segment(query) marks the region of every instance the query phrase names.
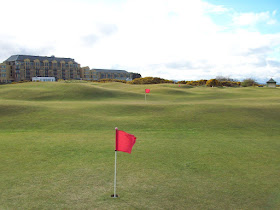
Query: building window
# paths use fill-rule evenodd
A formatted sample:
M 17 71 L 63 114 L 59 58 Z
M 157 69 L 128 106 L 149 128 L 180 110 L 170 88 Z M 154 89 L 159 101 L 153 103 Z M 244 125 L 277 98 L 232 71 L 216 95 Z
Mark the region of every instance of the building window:
M 49 64 L 50 63 L 46 62 L 44 64 L 44 70 L 48 70 L 49 68 Z
M 25 61 L 25 69 L 29 70 L 30 68 L 30 62 L 29 61 Z
M 38 70 L 40 69 L 40 62 L 35 62 L 35 69 Z
M 65 79 L 65 71 L 62 71 L 62 78 Z
M 21 63 L 20 62 L 16 62 L 16 70 L 20 70 L 20 67 Z
M 53 63 L 52 65 L 54 70 L 58 69 L 57 68 L 57 63 Z
M 6 69 L 2 69 L 1 72 L 6 72 Z
M 30 71 L 28 70 L 26 70 L 26 78 L 30 79 Z

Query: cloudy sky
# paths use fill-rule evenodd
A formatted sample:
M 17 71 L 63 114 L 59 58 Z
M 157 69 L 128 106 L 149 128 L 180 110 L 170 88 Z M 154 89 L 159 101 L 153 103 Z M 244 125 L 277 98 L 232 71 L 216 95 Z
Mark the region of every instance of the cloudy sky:
M 155 76 L 167 79 L 185 80 L 208 79 L 223 76 L 241 80 L 247 78 L 253 78 L 260 82 L 264 82 L 272 77 L 280 82 L 280 0 L 50 0 L 46 1 L 36 0 L 0 0 L 1 5 L 0 20 L 0 62 L 6 60 L 10 55 L 19 54 L 66 57 L 74 58 L 82 66 L 88 66 L 92 68 L 106 68 L 123 69 L 139 73 L 143 76 Z

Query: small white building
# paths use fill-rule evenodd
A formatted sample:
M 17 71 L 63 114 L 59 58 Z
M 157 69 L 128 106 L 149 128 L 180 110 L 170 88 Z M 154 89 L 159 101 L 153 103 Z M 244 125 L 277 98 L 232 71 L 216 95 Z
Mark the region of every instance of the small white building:
M 277 88 L 276 87 L 276 80 L 275 82 L 272 78 L 268 81 L 267 82 L 267 87 Z
M 32 81 L 35 82 L 39 81 L 40 82 L 55 82 L 55 77 L 32 77 Z

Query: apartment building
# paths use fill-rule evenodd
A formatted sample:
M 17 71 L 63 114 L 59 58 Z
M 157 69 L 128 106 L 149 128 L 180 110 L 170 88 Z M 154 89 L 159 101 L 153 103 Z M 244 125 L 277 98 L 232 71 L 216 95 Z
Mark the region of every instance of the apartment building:
M 89 80 L 112 79 L 124 80 L 129 81 L 142 76 L 137 73 L 128 72 L 124 70 L 102 69 L 91 69 L 88 67 L 81 67 L 74 59 L 70 58 L 60 58 L 53 56 L 49 57 L 45 56 L 19 55 L 13 55 L 2 63 L 0 63 L 0 83 L 6 83 L 22 81 L 32 81 L 32 78 L 37 78 L 43 77 L 45 78 L 50 77 L 54 77 L 57 81 L 58 79 L 69 80 Z
M 141 76 L 140 74 L 136 73 L 128 72 L 124 70 L 105 69 L 91 69 L 88 67 L 82 67 L 80 71 L 81 75 L 79 76 L 84 80 L 92 80 L 109 79 L 113 79 L 130 81 L 136 78 L 140 78 Z
M 11 82 L 24 81 L 24 80 L 31 81 L 33 77 L 54 77 L 57 79 L 62 79 L 66 80 L 73 79 L 80 79 L 80 65 L 74 59 L 70 58 L 60 58 L 53 56 L 49 57 L 45 56 L 18 55 L 13 55 L 1 64 L 1 81 Z M 5 72 L 5 67 L 6 69 L 6 75 Z
M 0 63 L 0 83 L 7 83 L 13 80 L 11 68 L 11 66 L 4 63 Z
M 124 70 L 120 70 L 102 69 L 91 69 L 92 75 L 97 75 L 95 76 L 99 79 L 111 79 L 124 80 L 128 81 L 132 80 L 132 73 Z

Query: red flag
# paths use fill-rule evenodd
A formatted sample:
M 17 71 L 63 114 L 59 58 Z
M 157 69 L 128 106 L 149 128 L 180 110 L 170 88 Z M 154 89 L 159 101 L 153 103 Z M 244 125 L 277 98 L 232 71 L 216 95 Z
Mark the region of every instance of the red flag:
M 123 151 L 121 152 L 131 153 L 132 148 L 136 141 L 136 137 L 133 135 L 120 130 L 117 130 L 116 128 L 116 151 Z
M 150 89 L 145 89 L 145 93 L 149 93 L 150 91 Z

